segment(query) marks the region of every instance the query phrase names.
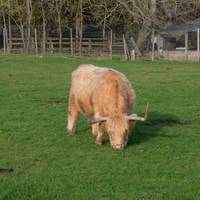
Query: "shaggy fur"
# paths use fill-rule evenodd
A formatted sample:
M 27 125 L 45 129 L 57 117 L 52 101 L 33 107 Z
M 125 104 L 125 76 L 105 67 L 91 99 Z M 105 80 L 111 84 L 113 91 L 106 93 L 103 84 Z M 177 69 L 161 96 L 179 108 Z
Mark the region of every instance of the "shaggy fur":
M 127 118 L 129 114 L 136 99 L 135 93 L 130 83 L 125 76 L 121 73 L 117 71 L 110 68 L 101 68 L 93 65 L 87 64 L 78 67 L 72 74 L 72 80 L 69 99 L 68 116 L 68 132 L 72 135 L 75 131 L 75 124 L 80 112 L 84 114 L 90 121 L 98 117 L 107 117 L 107 120 L 105 122 L 94 124 L 92 126 L 93 133 L 96 137 L 96 143 L 101 145 L 104 131 L 108 133 L 110 139 L 111 145 L 115 148 L 121 148 L 127 145 L 128 137 L 128 132 L 130 128 L 130 124 Z

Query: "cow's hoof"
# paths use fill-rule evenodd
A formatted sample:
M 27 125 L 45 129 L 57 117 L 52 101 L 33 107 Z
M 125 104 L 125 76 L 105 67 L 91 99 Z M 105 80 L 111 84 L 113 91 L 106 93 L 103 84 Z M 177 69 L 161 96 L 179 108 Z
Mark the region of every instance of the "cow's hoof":
M 66 130 L 67 134 L 67 135 L 72 136 L 74 135 L 74 131 L 69 129 Z
M 102 141 L 97 140 L 96 139 L 95 144 L 100 145 L 102 145 Z
M 97 137 L 95 136 L 99 135 L 95 132 L 92 132 L 93 136 Z

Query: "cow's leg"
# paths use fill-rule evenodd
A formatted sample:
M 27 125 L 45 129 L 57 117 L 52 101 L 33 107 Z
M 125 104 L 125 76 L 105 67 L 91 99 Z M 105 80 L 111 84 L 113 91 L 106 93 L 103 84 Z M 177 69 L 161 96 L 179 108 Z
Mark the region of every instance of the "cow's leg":
M 103 136 L 103 132 L 100 130 L 99 123 L 95 123 L 97 124 L 93 124 L 92 127 L 92 132 L 95 137 L 96 137 L 95 143 L 101 145 L 102 144 Z
M 100 123 L 97 123 L 92 125 L 93 130 L 93 134 L 96 138 L 95 143 L 99 145 L 101 145 L 103 140 L 103 131 L 101 127 L 100 128 Z
M 92 124 L 92 132 L 94 136 L 97 136 L 98 135 L 99 125 L 97 122 L 96 124 Z
M 100 132 L 99 123 L 95 123 L 97 124 L 92 124 L 92 132 L 93 134 L 96 138 L 95 143 L 98 144 L 102 144 L 102 139 L 103 135 L 101 131 Z
M 78 119 L 79 113 L 74 111 L 69 111 L 68 116 L 68 121 L 67 130 L 69 135 L 73 135 L 75 132 L 75 127 L 77 119 Z
M 68 121 L 67 130 L 69 135 L 73 135 L 75 132 L 75 128 L 76 122 L 79 116 L 79 112 L 75 103 L 75 97 L 72 95 L 71 94 L 69 98 L 68 113 Z
M 95 143 L 99 145 L 101 145 L 103 141 L 103 131 L 102 133 L 99 129 L 98 131 L 98 135 L 97 133 Z
M 101 123 L 94 123 L 96 124 L 92 124 L 92 132 L 95 137 L 96 137 L 95 142 L 96 144 L 101 145 L 103 141 L 103 129 L 101 127 Z M 95 118 L 97 118 L 102 115 L 99 114 L 102 112 L 99 112 L 98 107 L 96 107 L 94 108 L 95 112 L 94 111 L 95 115 Z

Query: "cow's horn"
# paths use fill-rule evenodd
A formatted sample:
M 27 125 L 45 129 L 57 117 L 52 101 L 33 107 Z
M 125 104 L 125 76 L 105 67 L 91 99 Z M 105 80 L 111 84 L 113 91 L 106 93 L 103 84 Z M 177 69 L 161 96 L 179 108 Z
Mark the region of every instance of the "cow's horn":
M 144 117 L 141 117 L 136 114 L 132 114 L 128 116 L 128 119 L 131 120 L 138 121 L 142 121 L 143 122 L 147 120 L 148 116 L 148 110 L 149 104 L 148 102 L 146 108 L 145 112 Z
M 91 120 L 91 124 L 99 123 L 107 120 L 109 118 L 105 117 L 95 117 L 95 118 Z

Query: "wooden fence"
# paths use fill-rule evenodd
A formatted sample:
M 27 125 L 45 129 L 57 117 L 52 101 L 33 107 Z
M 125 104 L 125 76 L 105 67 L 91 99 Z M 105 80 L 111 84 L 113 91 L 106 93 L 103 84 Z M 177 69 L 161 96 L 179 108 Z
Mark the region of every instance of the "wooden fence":
M 45 50 L 46 54 L 52 54 L 59 53 L 65 54 L 71 56 L 101 56 L 106 57 L 119 56 L 124 57 L 124 45 L 123 38 L 121 39 L 114 39 L 111 41 L 108 37 L 107 39 L 99 38 L 82 38 L 81 45 L 81 53 L 75 38 L 71 38 L 63 37 L 61 43 L 62 44 L 61 49 L 61 53 L 60 51 L 59 44 L 59 38 L 57 37 L 48 37 L 46 40 Z M 17 37 L 13 37 L 12 40 L 8 39 L 8 44 L 11 44 L 10 48 L 9 53 L 21 53 L 26 52 L 26 46 L 25 48 L 26 41 L 25 41 L 21 38 Z M 31 39 L 31 46 L 30 53 L 35 54 L 42 54 L 42 49 L 43 45 L 42 44 L 41 39 L 42 38 L 38 39 L 34 37 L 32 38 Z M 4 43 L 4 54 L 6 51 L 6 46 Z
M 18 31 L 13 31 L 12 38 L 8 33 L 8 31 L 5 26 L 3 29 L 3 50 L 4 54 L 15 53 L 29 53 L 37 55 L 52 54 L 57 54 L 55 53 L 64 54 L 70 56 L 88 56 L 107 57 L 111 58 L 114 56 L 118 56 L 122 57 L 126 59 L 130 59 L 135 56 L 132 56 L 131 48 L 128 48 L 128 42 L 125 38 L 124 35 L 120 37 L 119 34 L 115 34 L 112 30 L 109 30 L 105 36 L 106 37 L 90 37 L 76 38 L 71 28 L 70 29 L 67 36 L 63 36 L 61 40 L 58 36 L 58 33 L 55 34 L 55 36 L 48 37 L 44 40 L 40 31 L 38 35 L 37 29 L 32 30 L 32 37 L 28 40 L 26 36 Z
M 163 51 L 161 54 L 161 58 L 165 59 L 166 60 L 171 60 L 186 61 L 188 60 L 193 61 L 200 61 L 200 55 L 198 51 L 194 51 L 188 50 L 186 54 L 185 51 L 181 51 L 175 50 L 173 51 Z

